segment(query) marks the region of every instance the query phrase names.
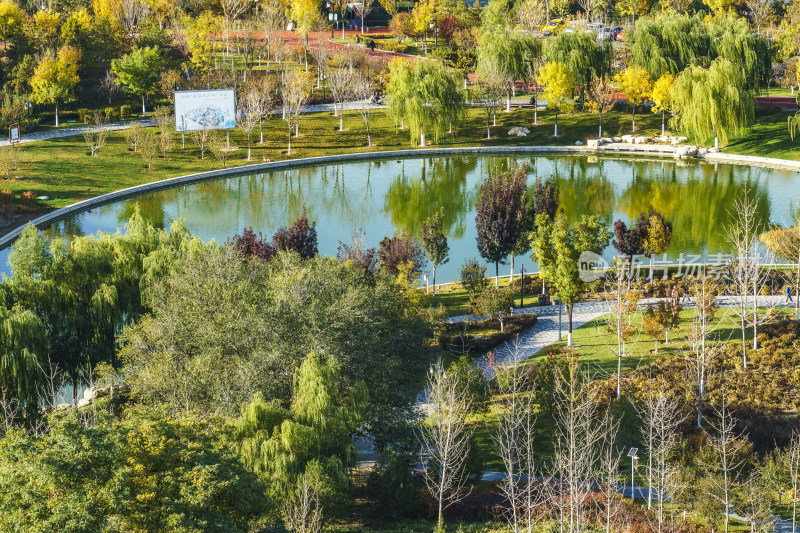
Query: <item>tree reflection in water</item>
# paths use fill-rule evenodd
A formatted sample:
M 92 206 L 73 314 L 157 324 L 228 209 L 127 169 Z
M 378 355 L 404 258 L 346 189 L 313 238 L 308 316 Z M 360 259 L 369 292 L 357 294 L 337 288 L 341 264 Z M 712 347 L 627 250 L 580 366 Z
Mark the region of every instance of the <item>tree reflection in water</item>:
M 652 208 L 662 212 L 673 224 L 673 239 L 669 254 L 727 251 L 724 240 L 724 227 L 731 222 L 730 205 L 746 188 L 757 201 L 760 220 L 789 224 L 800 199 L 800 176 L 795 172 L 731 165 L 716 165 L 657 159 L 648 160 L 619 157 L 536 156 L 459 156 L 416 159 L 391 159 L 309 167 L 237 176 L 166 190 L 95 209 L 55 224 L 48 232 L 53 236 L 66 236 L 120 229 L 136 207 L 146 219 L 159 227 L 166 227 L 173 219 L 184 217 L 187 228 L 201 237 L 222 242 L 246 227 L 268 234 L 296 219 L 305 205 L 310 219 L 317 221 L 321 253 L 334 256 L 339 239 L 349 243 L 354 229 L 364 228 L 368 246 L 375 246 L 382 237 L 401 231 L 418 236 L 423 221 L 441 208 L 451 249 L 451 261 L 441 270 L 441 279 L 451 278 L 465 258 L 477 256 L 474 222 L 474 208 L 480 181 L 493 167 L 524 163 L 529 164 L 529 192 L 532 197 L 536 177 L 556 179 L 560 187 L 560 204 L 571 223 L 584 214 L 598 214 L 609 224 L 620 217 L 627 222 Z M 526 268 L 536 269 L 528 261 Z

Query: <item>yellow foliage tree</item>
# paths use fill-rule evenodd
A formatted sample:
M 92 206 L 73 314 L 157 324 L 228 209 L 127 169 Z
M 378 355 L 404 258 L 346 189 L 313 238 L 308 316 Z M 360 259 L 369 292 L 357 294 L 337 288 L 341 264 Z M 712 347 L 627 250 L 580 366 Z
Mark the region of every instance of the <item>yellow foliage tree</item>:
M 635 112 L 636 106 L 641 104 L 652 92 L 653 82 L 648 72 L 644 68 L 638 67 L 629 67 L 622 72 L 616 75 L 613 80 L 619 90 L 625 93 L 628 101 L 632 107 L 632 132 L 635 132 Z
M 21 31 L 25 20 L 25 12 L 12 0 L 3 0 L 0 4 L 0 38 L 4 43 L 4 56 L 7 49 L 7 42 L 16 34 Z
M 117 21 L 121 18 L 121 13 L 122 9 L 121 4 L 118 0 L 93 0 L 92 5 L 95 16 L 108 19 L 108 20 Z
M 91 28 L 92 18 L 86 10 L 82 9 L 71 14 L 60 27 L 60 38 L 62 43 L 67 44 L 75 44 L 78 40 L 79 33 L 85 33 Z
M 540 68 L 539 74 L 536 80 L 543 88 L 543 98 L 547 103 L 547 108 L 555 110 L 555 116 L 554 137 L 558 135 L 557 124 L 558 126 L 558 115 L 559 111 L 569 112 L 573 110 L 575 101 L 574 97 L 575 79 L 570 69 L 565 64 L 549 61 Z
M 215 35 L 219 34 L 222 30 L 222 18 L 208 11 L 204 11 L 196 20 L 190 21 L 187 25 L 187 41 L 189 50 L 191 54 L 191 63 L 201 72 L 209 73 L 213 64 L 213 53 L 216 47 Z
M 733 4 L 733 0 L 704 0 L 704 4 L 715 14 L 719 16 L 726 16 L 731 13 L 733 13 L 732 8 Z
M 788 261 L 794 265 L 795 318 L 796 321 L 800 319 L 800 223 L 792 227 L 785 228 L 781 227 L 762 233 L 759 237 L 763 244 L 780 258 Z
M 318 8 L 320 3 L 315 0 L 291 0 L 289 4 L 288 14 L 288 18 L 296 23 L 296 31 L 302 36 L 304 41 L 305 63 L 305 69 L 308 73 L 308 35 L 318 22 L 322 20 L 321 15 Z
M 159 28 L 163 29 L 165 20 L 176 13 L 178 8 L 177 3 L 173 0 L 145 0 L 145 3 L 148 7 L 155 17 L 159 24 Z
M 61 17 L 60 14 L 48 9 L 37 11 L 33 17 L 35 27 L 36 27 L 38 36 L 47 39 L 49 39 L 55 36 L 61 21 Z
M 662 137 L 665 133 L 665 117 L 667 111 L 671 111 L 672 103 L 672 89 L 675 82 L 675 78 L 671 73 L 666 73 L 655 82 L 652 89 L 651 98 L 654 104 L 652 113 L 662 113 L 662 126 L 661 131 Z
M 81 50 L 71 46 L 63 46 L 54 57 L 47 55 L 42 58 L 37 66 L 31 79 L 31 86 L 33 90 L 31 100 L 35 103 L 55 105 L 55 126 L 59 125 L 58 107 L 61 102 L 68 102 L 74 100 L 73 90 L 80 80 L 78 74 L 78 66 L 81 56 Z
M 414 5 L 411 17 L 412 26 L 416 34 L 422 35 L 427 51 L 427 35 L 429 30 L 429 26 L 436 13 L 436 4 L 435 0 L 421 0 Z

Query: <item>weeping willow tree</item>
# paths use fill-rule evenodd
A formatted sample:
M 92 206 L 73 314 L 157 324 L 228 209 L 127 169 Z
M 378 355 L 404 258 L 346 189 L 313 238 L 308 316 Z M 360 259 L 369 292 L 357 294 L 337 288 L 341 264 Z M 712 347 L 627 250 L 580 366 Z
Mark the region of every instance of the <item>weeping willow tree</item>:
M 134 210 L 123 234 L 99 233 L 95 235 L 74 237 L 67 243 L 65 239 L 55 237 L 49 243 L 33 225 L 28 225 L 11 247 L 9 258 L 12 274 L 0 284 L 0 312 L 12 317 L 27 317 L 25 323 L 30 325 L 32 319 L 22 312 L 27 309 L 42 322 L 41 334 L 44 342 L 39 351 L 30 350 L 41 357 L 45 368 L 58 368 L 60 381 L 70 382 L 73 387 L 73 400 L 87 372 L 100 362 L 117 363 L 118 340 L 122 329 L 146 311 L 145 295 L 147 287 L 177 268 L 181 258 L 207 245 L 190 235 L 181 222 L 174 223 L 169 232 L 145 221 L 138 210 Z
M 653 18 L 640 20 L 635 29 L 631 51 L 633 64 L 646 69 L 653 78 L 659 78 L 666 73 L 677 75 L 690 66 L 707 66 L 717 58 L 727 59 L 741 70 L 750 89 L 758 90 L 760 83 L 767 80 L 771 70 L 771 54 L 769 42 L 762 36 L 752 32 L 746 19 L 728 15 L 706 20 L 699 13 L 693 16 L 664 13 Z
M 328 510 L 336 500 L 341 509 L 341 499 L 346 499 L 349 485 L 346 468 L 355 466 L 356 452 L 352 439 L 353 433 L 365 422 L 365 411 L 370 398 L 364 382 L 357 382 L 351 389 L 343 390 L 340 386 L 340 374 L 336 365 L 324 363 L 318 355 L 312 353 L 306 357 L 295 374 L 292 399 L 290 409 L 283 408 L 278 400 L 266 401 L 257 394 L 234 423 L 233 440 L 247 468 L 263 476 L 271 485 L 273 493 L 278 497 L 285 497 L 301 476 L 313 469 L 327 488 Z
M 0 310 L 0 394 L 4 401 L 17 400 L 30 418 L 35 416 L 38 410 L 38 400 L 43 389 L 44 379 L 42 369 L 46 346 L 44 323 L 32 311 L 16 307 L 10 310 Z
M 716 59 L 708 69 L 696 65 L 683 71 L 675 83 L 673 94 L 673 105 L 676 113 L 675 122 L 679 129 L 692 135 L 699 141 L 710 138 L 713 134 L 715 148 L 728 143 L 729 134 L 740 134 L 752 123 L 754 112 L 754 104 L 752 94 L 747 90 L 743 72 L 729 61 L 724 59 Z
M 716 17 L 708 26 L 711 48 L 710 58 L 724 58 L 740 69 L 749 89 L 756 92 L 760 91 L 760 86 L 768 80 L 771 74 L 772 64 L 772 56 L 771 47 L 765 37 L 752 31 L 748 20 L 730 15 L 723 17 Z
M 580 86 L 582 90 L 596 78 L 603 78 L 611 73 L 612 48 L 609 41 L 596 42 L 594 35 L 584 32 L 568 33 L 562 32 L 548 40 L 547 53 L 548 61 L 561 64 L 567 67 L 571 72 L 576 84 Z
M 641 18 L 635 28 L 631 48 L 631 55 L 633 64 L 647 70 L 653 78 L 659 78 L 666 73 L 677 75 L 689 66 L 702 64 L 708 57 L 711 47 L 708 31 L 701 14 L 697 14 L 693 17 L 671 13 L 662 13 L 653 18 Z
M 402 60 L 395 60 L 390 65 L 390 80 L 386 89 L 388 110 L 395 123 L 403 123 L 409 127 L 412 145 L 417 139 L 424 145 L 426 135 L 432 135 L 434 142 L 438 142 L 440 135 L 458 125 L 463 115 L 463 96 L 451 71 L 438 62 L 418 61 L 412 64 Z
M 516 33 L 498 32 L 485 35 L 481 41 L 478 51 L 478 63 L 477 70 L 478 74 L 490 72 L 501 72 L 504 79 L 506 90 L 506 111 L 510 112 L 512 94 L 515 88 L 515 82 L 519 80 L 526 80 L 531 70 L 530 66 L 542 55 L 542 41 L 529 36 Z

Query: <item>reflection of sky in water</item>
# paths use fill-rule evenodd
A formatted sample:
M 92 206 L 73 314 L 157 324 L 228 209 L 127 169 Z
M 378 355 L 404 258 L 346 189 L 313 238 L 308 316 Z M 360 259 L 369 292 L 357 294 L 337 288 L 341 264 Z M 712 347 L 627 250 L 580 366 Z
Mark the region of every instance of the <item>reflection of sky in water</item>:
M 56 224 L 49 233 L 53 235 L 71 235 L 118 230 L 137 204 L 145 217 L 159 225 L 165 225 L 182 216 L 189 230 L 202 238 L 223 241 L 248 226 L 267 234 L 297 218 L 305 203 L 310 219 L 316 220 L 321 254 L 335 255 L 339 240 L 350 243 L 354 229 L 364 229 L 368 246 L 375 246 L 384 237 L 402 229 L 417 234 L 422 221 L 440 208 L 444 211 L 445 224 L 450 234 L 451 261 L 437 271 L 439 282 L 453 279 L 465 258 L 478 255 L 475 241 L 474 206 L 481 177 L 496 165 L 506 165 L 514 161 L 506 157 L 457 156 L 422 159 L 388 160 L 306 168 L 226 178 L 146 195 L 133 200 L 104 206 Z M 627 221 L 653 206 L 673 222 L 675 232 L 671 254 L 724 250 L 723 229 L 730 219 L 729 210 L 733 200 L 747 187 L 758 200 L 761 219 L 788 224 L 800 201 L 800 176 L 797 172 L 741 166 L 680 163 L 670 160 L 646 160 L 554 156 L 519 158 L 515 161 L 531 163 L 530 192 L 537 176 L 558 178 L 561 188 L 561 203 L 571 221 L 584 213 L 601 214 L 608 224 L 619 218 Z M 526 256 L 526 269 L 536 268 Z M 0 258 L 5 266 L 7 249 Z

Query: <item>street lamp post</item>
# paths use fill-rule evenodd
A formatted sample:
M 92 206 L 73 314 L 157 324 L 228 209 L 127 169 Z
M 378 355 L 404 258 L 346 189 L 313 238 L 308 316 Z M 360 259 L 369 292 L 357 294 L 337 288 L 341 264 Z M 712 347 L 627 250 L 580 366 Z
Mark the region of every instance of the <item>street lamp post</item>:
M 434 48 L 435 50 L 438 46 L 438 27 L 437 18 L 435 15 L 431 20 L 430 25 L 429 23 L 429 28 L 433 30 L 434 36 Z M 427 46 L 426 48 L 426 54 L 427 52 Z
M 637 453 L 639 448 L 633 447 L 629 450 L 628 455 L 631 459 L 631 497 L 632 501 L 635 501 L 635 468 L 638 460 Z

